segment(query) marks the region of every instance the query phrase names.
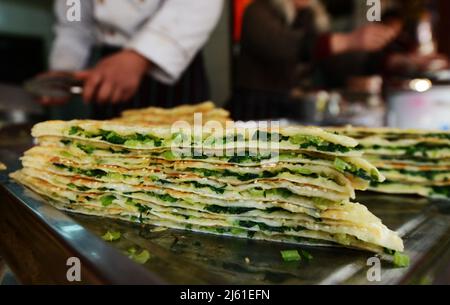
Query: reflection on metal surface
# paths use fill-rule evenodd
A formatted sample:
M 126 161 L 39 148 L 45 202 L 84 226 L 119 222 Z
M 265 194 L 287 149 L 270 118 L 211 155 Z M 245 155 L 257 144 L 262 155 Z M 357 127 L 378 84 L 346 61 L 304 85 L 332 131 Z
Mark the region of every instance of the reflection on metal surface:
M 74 254 L 73 256 L 78 257 L 87 265 L 91 268 L 90 272 L 96 273 L 99 278 L 106 283 L 119 284 L 131 283 L 140 284 L 152 284 L 163 283 L 158 277 L 148 272 L 142 267 L 133 263 L 126 257 L 109 246 L 65 214 L 53 208 L 42 200 L 36 200 L 35 195 L 29 196 L 29 191 L 18 185 L 9 181 L 5 176 L 5 174 L 1 174 L 2 177 L 0 181 L 5 181 L 1 187 L 8 193 L 16 199 L 16 203 L 28 209 L 34 216 L 36 220 L 48 226 L 49 234 L 54 234 L 58 239 L 54 242 L 58 242 L 65 247 L 69 247 Z M 34 228 L 23 228 L 23 230 L 31 230 Z M 61 270 L 66 266 L 60 266 Z
M 449 225 L 450 217 L 446 216 L 437 216 L 428 219 L 415 228 L 415 231 L 408 235 L 405 241 L 406 252 L 411 258 L 411 266 L 420 266 L 425 261 L 429 260 L 432 262 L 436 263 L 441 259 L 439 256 L 432 258 L 437 254 L 433 252 L 433 248 L 439 247 L 442 240 L 448 237 L 450 227 Z M 383 284 L 395 284 L 402 271 L 398 269 L 389 269 L 383 271 Z M 408 274 L 407 277 L 412 278 L 416 276 L 412 274 Z M 427 232 L 426 236 L 423 235 Z M 449 259 L 447 257 L 443 259 Z
M 321 285 L 335 285 L 343 283 L 346 280 L 350 278 L 362 270 L 364 265 L 360 264 L 353 263 L 348 265 L 347 265 L 335 271 L 328 277 L 319 283 Z
M 408 233 L 412 231 L 425 221 L 426 221 L 426 216 L 422 215 L 419 215 L 419 216 L 413 219 L 412 219 L 404 224 L 399 228 L 396 230 L 401 237 L 403 237 L 407 235 Z
M 0 286 L 17 285 L 19 285 L 20 284 L 17 279 L 14 275 L 10 269 L 6 264 L 6 263 L 0 256 Z

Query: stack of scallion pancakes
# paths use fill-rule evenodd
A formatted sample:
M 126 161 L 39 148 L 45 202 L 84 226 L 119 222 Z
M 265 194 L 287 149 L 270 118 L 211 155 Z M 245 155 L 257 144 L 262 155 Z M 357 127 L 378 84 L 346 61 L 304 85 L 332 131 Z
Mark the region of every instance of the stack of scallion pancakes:
M 377 167 L 387 180 L 382 183 L 375 181 L 371 183 L 370 190 L 386 193 L 397 194 L 412 194 L 435 198 L 450 199 L 450 132 L 390 129 L 377 129 L 348 127 L 343 129 L 337 129 L 338 132 L 358 140 L 364 152 L 364 157 Z
M 213 102 L 204 102 L 204 103 L 192 105 L 183 105 L 169 109 L 154 107 L 124 111 L 119 118 L 112 120 L 119 123 L 142 123 L 148 125 L 157 126 L 170 125 L 177 121 L 183 121 L 192 124 L 196 123 L 196 120 L 202 120 L 202 122 L 214 121 L 223 124 L 230 120 L 229 116 L 229 112 L 224 109 L 217 108 Z
M 359 145 L 356 140 L 314 128 L 248 129 L 242 133 L 234 128 L 219 133 L 205 130 L 198 137 L 183 131 L 174 132 L 168 127 L 153 127 L 113 122 L 87 121 L 52 121 L 35 125 L 32 135 L 37 138 L 39 145 L 26 152 L 22 159 L 24 168 L 11 175 L 14 179 L 49 199 L 57 207 L 64 210 L 172 228 L 244 238 L 309 245 L 332 246 L 337 245 L 380 253 L 404 250 L 402 239 L 387 227 L 363 205 L 351 202 L 355 195 L 355 189 L 365 190 L 372 181 L 381 182 L 384 178 L 375 167 L 360 157 L 362 152 L 353 149 Z M 278 154 L 261 149 L 256 155 L 254 150 L 261 142 L 275 144 Z

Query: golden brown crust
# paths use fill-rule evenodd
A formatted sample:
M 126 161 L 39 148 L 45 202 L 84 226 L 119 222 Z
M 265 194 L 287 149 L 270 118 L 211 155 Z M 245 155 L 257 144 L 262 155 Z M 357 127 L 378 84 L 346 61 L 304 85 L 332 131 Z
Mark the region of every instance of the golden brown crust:
M 174 108 L 168 109 L 161 108 L 157 107 L 151 107 L 143 109 L 123 111 L 122 117 L 142 115 L 152 115 L 173 116 L 177 116 L 196 113 L 202 113 L 210 111 L 216 109 L 214 103 L 209 101 L 210 102 L 205 102 L 200 104 L 194 105 L 182 105 Z

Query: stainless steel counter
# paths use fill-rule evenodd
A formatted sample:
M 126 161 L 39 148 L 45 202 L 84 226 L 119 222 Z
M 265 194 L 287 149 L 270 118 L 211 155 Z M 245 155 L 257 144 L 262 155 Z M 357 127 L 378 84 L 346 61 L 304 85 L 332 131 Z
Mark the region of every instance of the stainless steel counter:
M 369 282 L 366 275 L 370 267 L 366 262 L 373 255 L 364 252 L 342 249 L 300 247 L 275 243 L 259 242 L 172 230 L 158 231 L 148 226 L 60 212 L 49 205 L 44 200 L 9 180 L 6 173 L 1 173 L 0 181 L 0 253 L 22 283 L 45 283 L 70 284 L 66 276 L 68 269 L 67 260 L 73 256 L 81 261 L 81 283 L 106 284 L 149 284 L 162 283 L 185 284 L 433 284 L 450 284 L 450 203 L 441 201 L 432 202 L 423 198 L 369 194 L 360 194 L 358 200 L 364 204 L 388 226 L 399 231 L 404 237 L 407 254 L 411 256 L 411 267 L 403 269 L 395 269 L 390 262 L 382 261 L 381 282 Z M 17 146 L 0 147 L 0 161 L 6 162 L 10 171 L 19 167 L 18 158 L 26 147 L 26 141 Z M 279 251 L 300 248 L 310 252 L 315 258 L 309 262 L 284 263 Z M 151 259 L 144 265 L 137 265 L 124 254 L 129 248 L 146 249 L 151 255 Z M 118 242 L 108 243 L 99 238 L 108 231 L 118 231 L 123 235 Z

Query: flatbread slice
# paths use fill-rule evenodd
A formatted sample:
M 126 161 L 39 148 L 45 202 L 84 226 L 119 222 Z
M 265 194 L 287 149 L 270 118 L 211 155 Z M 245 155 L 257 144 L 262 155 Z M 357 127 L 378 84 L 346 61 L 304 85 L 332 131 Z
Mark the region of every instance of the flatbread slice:
M 156 216 L 157 219 L 169 221 L 189 226 L 204 226 L 212 228 L 232 228 L 239 230 L 247 230 L 269 234 L 275 233 L 293 237 L 308 237 L 310 233 L 319 236 L 323 231 L 323 234 L 333 236 L 336 243 L 346 246 L 352 246 L 350 236 L 367 243 L 398 251 L 403 251 L 403 244 L 400 238 L 394 233 L 379 223 L 374 223 L 364 229 L 354 225 L 346 225 L 343 223 L 334 223 L 328 220 L 329 224 L 310 220 L 306 217 L 302 222 L 298 217 L 293 223 L 287 220 L 282 221 L 275 219 L 271 219 L 260 217 L 230 216 L 224 217 L 220 214 L 213 216 L 208 216 L 204 213 L 177 209 L 176 211 L 155 205 L 147 206 L 148 210 L 144 214 L 141 209 L 137 208 L 135 213 L 139 213 L 139 217 L 144 218 L 148 215 Z M 21 179 L 22 183 L 26 184 L 31 187 L 36 191 L 57 201 L 63 201 L 59 198 L 64 197 L 64 193 L 69 191 L 53 187 L 44 181 L 23 175 L 19 172 L 11 176 L 15 179 Z M 89 202 L 93 201 L 95 203 L 87 203 L 83 206 L 86 208 L 89 204 L 96 205 L 101 207 L 104 203 L 95 202 L 95 195 L 90 194 L 85 197 Z M 76 197 L 76 201 L 68 199 L 75 211 L 80 201 L 79 195 L 74 194 L 71 196 Z M 117 205 L 116 210 L 119 214 L 123 208 L 123 204 L 117 204 L 115 198 L 110 205 Z
M 73 121 L 69 122 L 57 121 L 51 121 L 38 124 L 32 130 L 33 137 L 55 136 L 70 139 L 87 140 L 93 142 L 106 144 L 115 147 L 119 147 L 131 150 L 153 150 L 178 147 L 219 150 L 246 148 L 260 149 L 265 142 L 268 148 L 274 150 L 297 150 L 301 149 L 330 155 L 359 157 L 362 153 L 354 149 L 359 143 L 354 139 L 327 132 L 319 128 L 311 127 L 290 127 L 277 129 L 273 132 L 269 129 L 234 129 L 223 130 L 222 128 L 210 130 L 205 130 L 197 135 L 194 129 L 181 128 L 182 131 L 174 132 L 173 128 L 163 127 L 150 127 L 125 124 L 119 124 L 112 122 L 90 121 Z

